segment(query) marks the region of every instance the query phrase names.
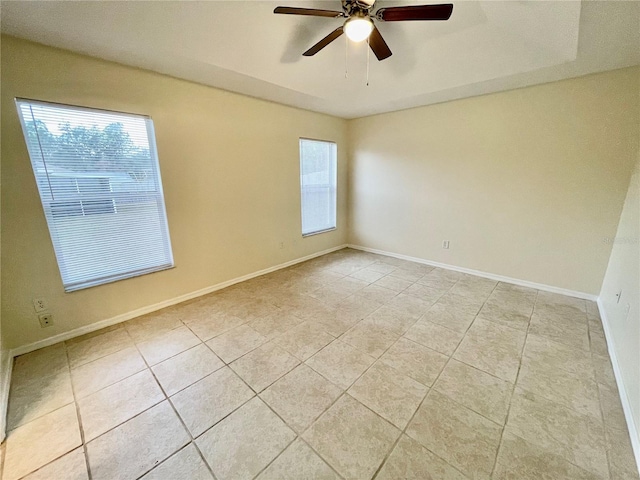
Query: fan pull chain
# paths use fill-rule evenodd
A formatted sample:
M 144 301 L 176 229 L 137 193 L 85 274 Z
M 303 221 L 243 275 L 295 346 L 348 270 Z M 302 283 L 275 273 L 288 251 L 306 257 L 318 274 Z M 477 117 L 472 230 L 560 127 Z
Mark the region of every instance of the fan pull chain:
M 349 43 L 348 38 L 345 34 L 345 79 L 349 78 L 348 77 L 348 51 Z
M 369 38 L 367 38 L 367 61 L 366 80 L 366 86 L 369 86 L 369 79 L 370 59 L 370 47 Z

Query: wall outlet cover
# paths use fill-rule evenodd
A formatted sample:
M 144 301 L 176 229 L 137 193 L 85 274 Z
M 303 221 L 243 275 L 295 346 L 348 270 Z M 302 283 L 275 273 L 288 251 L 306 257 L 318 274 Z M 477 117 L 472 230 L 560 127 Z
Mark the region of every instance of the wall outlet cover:
M 45 313 L 38 316 L 39 321 L 42 328 L 48 327 L 53 325 L 53 315 L 49 313 Z

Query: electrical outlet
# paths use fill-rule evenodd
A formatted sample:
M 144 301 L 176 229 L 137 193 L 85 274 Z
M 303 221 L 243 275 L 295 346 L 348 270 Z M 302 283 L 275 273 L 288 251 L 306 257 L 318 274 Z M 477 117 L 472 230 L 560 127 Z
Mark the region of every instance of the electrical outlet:
M 45 313 L 38 316 L 39 321 L 42 328 L 48 327 L 53 325 L 53 315 L 49 313 Z
M 33 300 L 33 304 L 34 308 L 37 313 L 45 311 L 48 307 L 44 298 L 34 298 Z
M 442 244 L 442 248 L 445 249 L 449 249 L 450 243 L 448 240 L 444 240 Z
M 279 242 L 279 247 L 280 249 L 284 249 L 284 242 Z

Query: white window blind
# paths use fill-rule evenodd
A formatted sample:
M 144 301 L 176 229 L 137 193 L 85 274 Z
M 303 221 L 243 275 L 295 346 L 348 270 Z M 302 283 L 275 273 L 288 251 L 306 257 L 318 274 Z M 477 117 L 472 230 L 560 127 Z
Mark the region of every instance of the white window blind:
M 337 172 L 337 147 L 335 143 L 323 141 L 300 139 L 302 230 L 302 235 L 309 235 L 335 229 L 336 225 L 336 194 Z
M 150 117 L 17 99 L 16 103 L 36 180 L 65 290 L 72 291 L 173 267 L 173 261 L 152 122 Z

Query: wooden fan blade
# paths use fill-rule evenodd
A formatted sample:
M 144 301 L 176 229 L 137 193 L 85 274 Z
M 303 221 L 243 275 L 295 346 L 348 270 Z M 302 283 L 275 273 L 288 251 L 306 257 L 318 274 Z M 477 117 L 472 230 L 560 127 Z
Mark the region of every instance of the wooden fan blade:
M 391 56 L 392 53 L 375 24 L 369 38 L 369 45 L 379 61 L 383 60 Z
M 329 10 L 313 9 L 304 8 L 286 7 L 278 6 L 280 7 L 275 8 L 274 13 L 277 14 L 305 15 L 310 16 L 330 17 L 335 18 L 344 16 L 343 12 Z
M 340 26 L 313 46 L 310 49 L 303 53 L 303 56 L 313 56 L 333 41 L 339 37 L 343 34 L 343 26 Z
M 452 14 L 453 4 L 442 4 L 438 5 L 432 5 L 412 6 L 396 7 L 382 8 L 376 12 L 375 17 L 380 20 L 387 21 L 401 21 L 424 20 L 448 20 Z

